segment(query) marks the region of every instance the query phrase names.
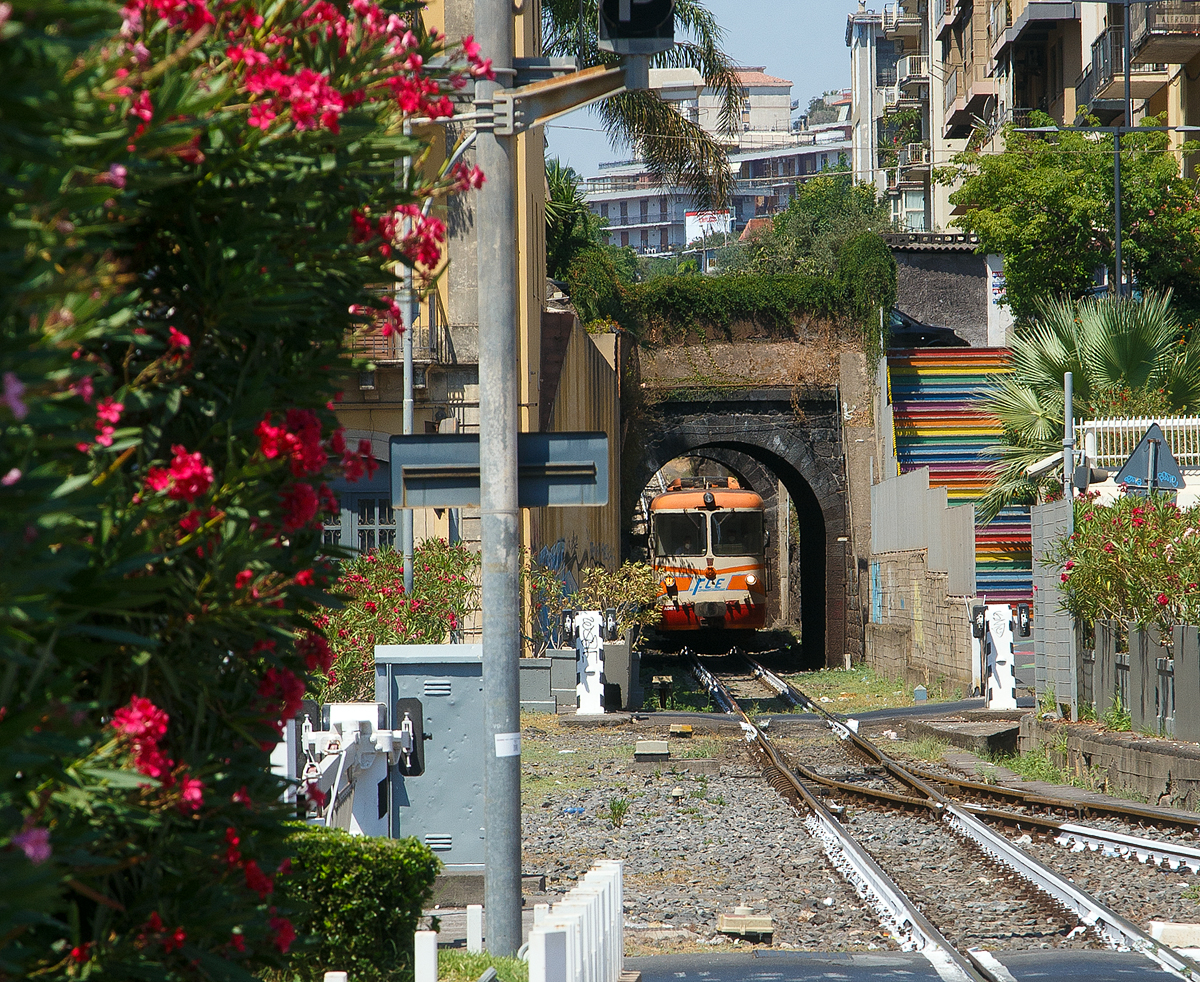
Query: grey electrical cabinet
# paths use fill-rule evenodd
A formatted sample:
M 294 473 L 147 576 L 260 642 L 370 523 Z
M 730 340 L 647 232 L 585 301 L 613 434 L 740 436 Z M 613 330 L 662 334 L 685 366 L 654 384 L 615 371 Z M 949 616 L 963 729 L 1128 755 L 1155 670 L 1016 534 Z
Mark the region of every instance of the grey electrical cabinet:
M 402 751 L 391 773 L 391 835 L 395 838 L 414 836 L 431 848 L 451 872 L 483 871 L 484 859 L 483 773 L 484 769 L 484 712 L 481 644 L 449 645 L 392 645 L 375 647 L 376 701 L 388 707 L 388 726 L 394 731 L 413 730 L 411 751 Z

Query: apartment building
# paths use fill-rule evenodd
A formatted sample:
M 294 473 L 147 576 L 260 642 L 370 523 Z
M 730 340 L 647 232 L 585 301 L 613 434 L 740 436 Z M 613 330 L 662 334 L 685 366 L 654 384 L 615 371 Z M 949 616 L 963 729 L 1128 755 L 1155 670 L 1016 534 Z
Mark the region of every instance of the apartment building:
M 1126 29 L 1130 30 L 1132 120 L 1165 113 L 1168 126 L 1200 125 L 1200 2 L 1173 0 L 1132 3 L 1126 26 L 1123 4 L 1064 0 L 898 0 L 872 12 L 862 3 L 848 19 L 846 35 L 852 66 L 853 169 L 857 179 L 870 181 L 892 200 L 897 226 L 910 231 L 947 229 L 953 216 L 949 198 L 953 188 L 930 181 L 930 166 L 944 165 L 974 137 L 986 149 L 998 149 L 1006 123 L 1024 124 L 1036 109 L 1065 126 L 1086 115 L 1106 125 L 1124 122 L 1124 46 Z M 896 119 L 906 119 L 905 137 L 916 137 L 913 111 L 919 110 L 922 122 L 919 141 L 895 144 Z M 1191 174 L 1200 160 L 1187 159 L 1183 164 Z M 1187 136 L 1176 132 L 1171 139 L 1177 147 Z
M 662 185 L 641 161 L 601 164 L 599 176 L 587 179 L 585 196 L 592 212 L 607 220 L 610 245 L 629 246 L 642 255 L 658 255 L 680 251 L 688 246 L 687 215 L 697 209 L 689 193 L 683 187 Z M 826 128 L 822 134 L 797 134 L 809 142 L 759 150 L 753 149 L 730 153 L 730 165 L 736 174 L 735 189 L 730 205 L 733 235 L 738 234 L 753 217 L 775 214 L 787 208 L 798 183 L 824 172 L 847 169 L 851 145 L 844 126 Z
M 751 218 L 785 210 L 793 195 L 796 183 L 817 174 L 849 166 L 849 117 L 804 130 L 792 127 L 791 81 L 767 74 L 762 66 L 737 70 L 741 86 L 740 127 L 733 134 L 721 129 L 721 98 L 695 69 L 651 69 L 651 88 L 678 111 L 730 146 L 730 165 L 737 177 L 731 205 L 733 234 L 739 233 Z M 687 215 L 697 209 L 685 188 L 662 185 L 640 160 L 601 164 L 599 174 L 587 180 L 585 195 L 592 212 L 607 220 L 610 244 L 633 247 L 639 254 L 656 255 L 677 252 L 688 246 Z
M 927 0 L 886 4 L 881 12 L 868 11 L 860 0 L 859 11 L 848 16 L 846 42 L 851 52 L 853 171 L 856 179 L 873 184 L 891 202 L 893 218 L 899 228 L 919 233 L 935 226 L 931 208 L 931 79 L 929 49 L 929 23 L 925 13 Z

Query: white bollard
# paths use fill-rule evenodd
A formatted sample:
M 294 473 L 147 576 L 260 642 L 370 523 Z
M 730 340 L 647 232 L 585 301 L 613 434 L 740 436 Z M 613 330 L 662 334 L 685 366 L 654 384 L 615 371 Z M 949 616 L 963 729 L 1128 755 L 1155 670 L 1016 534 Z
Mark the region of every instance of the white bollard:
M 438 971 L 437 932 L 429 931 L 416 931 L 415 935 L 414 982 L 438 982 Z
M 468 953 L 479 953 L 483 951 L 483 905 L 468 905 L 466 909 L 467 915 L 467 935 L 466 946 Z
M 324 973 L 324 982 L 348 982 L 348 972 L 328 971 Z
M 530 936 L 529 961 L 529 982 L 568 982 L 568 932 L 566 928 L 548 928 L 540 926 L 534 928 Z

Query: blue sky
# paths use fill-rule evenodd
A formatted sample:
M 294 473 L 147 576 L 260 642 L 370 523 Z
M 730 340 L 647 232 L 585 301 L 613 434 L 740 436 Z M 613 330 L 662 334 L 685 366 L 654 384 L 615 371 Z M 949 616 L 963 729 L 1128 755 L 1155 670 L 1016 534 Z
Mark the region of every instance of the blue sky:
M 846 16 L 857 9 L 857 0 L 705 0 L 725 32 L 724 49 L 737 64 L 765 66 L 766 72 L 793 81 L 792 96 L 806 106 L 809 98 L 828 90 L 849 87 L 849 51 L 845 45 Z M 557 156 L 585 176 L 595 176 L 600 162 L 627 159 L 626 148 L 612 149 L 598 119 L 585 109 L 560 118 L 545 128 L 548 145 L 547 156 Z M 881 2 L 868 3 L 868 8 L 881 9 Z

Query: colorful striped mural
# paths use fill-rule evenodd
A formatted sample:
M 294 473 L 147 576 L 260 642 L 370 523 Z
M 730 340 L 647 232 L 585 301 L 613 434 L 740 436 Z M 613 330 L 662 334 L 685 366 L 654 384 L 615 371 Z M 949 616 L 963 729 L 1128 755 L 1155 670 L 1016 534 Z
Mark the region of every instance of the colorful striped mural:
M 986 348 L 945 348 L 890 351 L 888 361 L 895 450 L 901 474 L 924 466 L 930 469 L 930 486 L 946 486 L 950 505 L 973 503 L 986 492 L 990 459 L 983 451 L 997 439 L 1001 429 L 995 418 L 982 411 L 975 402 L 992 377 L 1007 371 L 1008 349 Z M 976 529 L 976 594 L 994 602 L 1026 602 L 1032 597 L 1031 537 L 1029 507 L 1006 508 L 994 521 Z

